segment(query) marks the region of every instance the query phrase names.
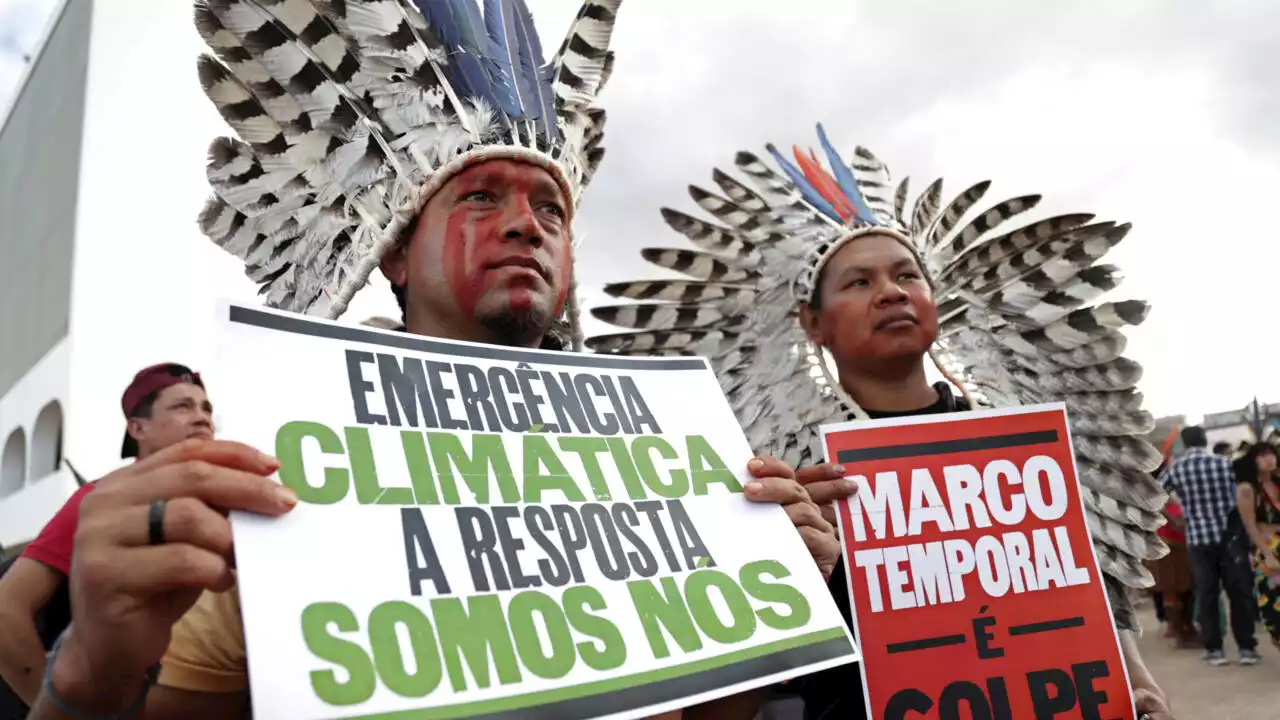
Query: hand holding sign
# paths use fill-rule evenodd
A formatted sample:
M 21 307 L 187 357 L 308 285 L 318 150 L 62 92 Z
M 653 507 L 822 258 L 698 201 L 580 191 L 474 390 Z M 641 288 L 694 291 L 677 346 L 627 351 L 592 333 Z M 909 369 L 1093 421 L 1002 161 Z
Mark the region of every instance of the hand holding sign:
M 106 476 L 81 505 L 70 584 L 74 624 L 53 667 L 55 690 L 69 702 L 85 710 L 122 710 L 139 697 L 145 672 L 161 658 L 170 641 L 171 627 L 206 589 L 223 590 L 231 585 L 232 534 L 226 511 L 236 509 L 274 516 L 290 511 L 296 501 L 294 494 L 266 477 L 279 466 L 276 460 L 238 442 L 189 440 Z
M 1137 689 L 1134 694 L 1134 700 L 1137 712 L 1141 714 L 1138 720 L 1176 720 L 1165 701 L 1154 693 L 1146 689 Z
M 830 520 L 826 517 L 830 500 L 819 501 L 813 498 L 809 489 L 800 479 L 800 475 L 780 460 L 771 457 L 752 459 L 747 468 L 758 481 L 746 485 L 743 492 L 750 501 L 781 504 L 800 534 L 824 577 L 829 579 L 840 556 L 839 542 L 834 531 L 834 514 Z M 815 478 L 815 473 L 809 472 L 808 477 Z M 819 482 L 814 487 L 830 484 Z M 852 494 L 850 489 L 841 498 Z M 834 467 L 823 465 L 820 469 Z
M 835 502 L 854 496 L 858 489 L 858 484 L 854 479 L 845 477 L 846 469 L 841 465 L 825 463 L 800 469 L 796 473 L 796 480 L 805 487 L 814 503 L 820 508 L 824 519 L 834 526 L 836 522 Z

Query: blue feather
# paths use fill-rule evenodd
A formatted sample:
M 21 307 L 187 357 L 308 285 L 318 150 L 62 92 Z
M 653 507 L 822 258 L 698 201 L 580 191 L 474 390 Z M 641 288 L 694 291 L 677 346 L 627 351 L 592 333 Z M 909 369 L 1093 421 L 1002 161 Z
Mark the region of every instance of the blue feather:
M 418 9 L 432 30 L 451 55 L 461 46 L 461 35 L 457 24 L 453 17 L 453 8 L 448 0 L 414 0 L 414 4 Z
M 480 7 L 475 0 L 452 0 L 455 17 L 462 17 L 461 31 L 463 47 L 467 53 L 477 59 L 479 67 L 488 81 L 485 97 L 510 117 L 519 114 L 519 107 L 515 99 L 509 75 L 502 73 L 499 50 L 490 33 L 490 25 L 482 14 Z M 467 66 L 472 67 L 468 61 Z
M 526 107 L 528 103 L 517 78 L 516 69 L 519 63 L 519 56 L 515 33 L 508 31 L 508 17 L 513 14 L 506 0 L 485 0 L 484 13 L 484 21 L 491 43 L 496 85 L 498 76 L 504 88 L 510 92 L 506 93 L 511 105 L 502 107 L 511 120 L 527 119 L 528 115 Z
M 826 153 L 834 175 L 841 189 L 853 205 L 857 213 L 863 221 L 872 224 L 877 224 L 877 218 L 866 204 L 850 167 L 843 161 L 838 152 L 830 142 L 821 123 L 817 123 L 817 130 L 820 141 Z
M 482 64 L 483 57 L 476 32 L 472 25 L 473 15 L 468 5 L 474 5 L 474 0 L 413 0 L 415 4 L 448 53 L 447 63 L 443 69 L 448 82 L 461 99 L 474 98 L 483 98 L 495 106 L 501 107 L 499 94 L 495 90 L 489 73 Z M 475 8 L 474 17 L 479 18 L 479 10 Z M 487 33 L 483 36 L 487 43 Z
M 518 48 L 519 64 L 514 69 L 521 93 L 527 103 L 525 107 L 527 117 L 537 121 L 548 144 L 554 144 L 559 138 L 559 131 L 550 76 L 546 69 L 541 46 L 531 14 L 524 0 L 504 0 L 504 6 L 512 9 L 508 34 L 514 34 Z
M 804 200 L 819 211 L 838 222 L 844 223 L 838 212 L 812 185 L 800 170 L 785 159 L 772 143 L 766 145 L 766 149 L 798 188 Z

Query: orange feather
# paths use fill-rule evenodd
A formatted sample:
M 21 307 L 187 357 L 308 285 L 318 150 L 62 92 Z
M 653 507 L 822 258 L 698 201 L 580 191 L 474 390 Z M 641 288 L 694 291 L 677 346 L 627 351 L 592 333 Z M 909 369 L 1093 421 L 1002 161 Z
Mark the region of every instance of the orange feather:
M 814 187 L 834 208 L 843 220 L 847 221 L 856 215 L 851 203 L 841 192 L 835 179 L 821 165 L 816 156 L 811 153 L 812 157 L 806 157 L 797 146 L 793 146 L 794 155 L 801 169 Z

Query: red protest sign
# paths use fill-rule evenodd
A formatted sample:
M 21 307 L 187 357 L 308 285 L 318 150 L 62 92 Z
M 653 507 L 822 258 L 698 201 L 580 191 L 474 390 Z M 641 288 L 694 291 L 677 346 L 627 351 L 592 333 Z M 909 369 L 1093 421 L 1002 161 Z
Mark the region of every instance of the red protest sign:
M 878 720 L 1061 718 L 1132 720 L 1134 714 L 1127 674 L 1086 524 L 1063 405 L 1046 405 L 1014 409 L 909 417 L 823 427 L 828 460 L 842 464 L 861 485 L 857 496 L 837 507 L 869 715 Z

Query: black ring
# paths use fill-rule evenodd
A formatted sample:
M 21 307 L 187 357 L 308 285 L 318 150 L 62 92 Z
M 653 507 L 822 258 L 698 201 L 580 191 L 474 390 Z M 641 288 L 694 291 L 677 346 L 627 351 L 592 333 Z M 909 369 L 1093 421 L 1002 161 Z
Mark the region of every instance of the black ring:
M 164 544 L 166 542 L 164 528 L 164 519 L 166 500 L 158 499 L 151 502 L 149 507 L 148 522 L 149 544 L 154 545 Z

